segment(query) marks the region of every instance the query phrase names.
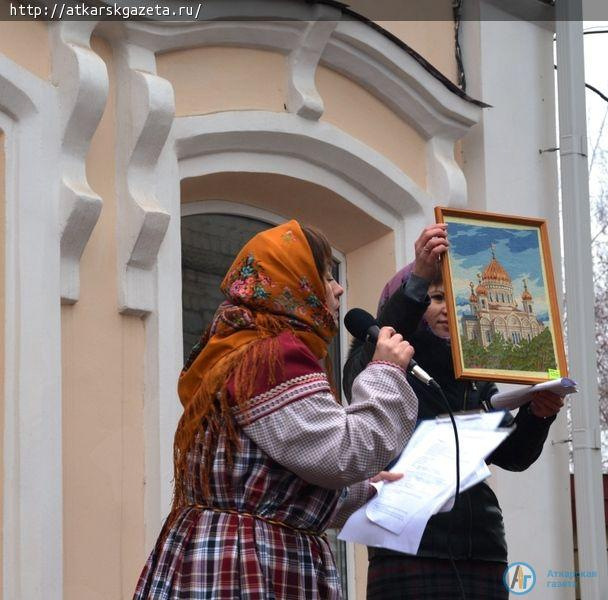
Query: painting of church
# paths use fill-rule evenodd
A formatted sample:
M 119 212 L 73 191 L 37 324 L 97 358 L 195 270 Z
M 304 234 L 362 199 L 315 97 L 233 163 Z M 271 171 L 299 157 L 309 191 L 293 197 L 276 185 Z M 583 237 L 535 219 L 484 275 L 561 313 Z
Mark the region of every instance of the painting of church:
M 521 308 L 515 294 L 513 282 L 509 274 L 496 257 L 495 246 L 491 245 L 492 259 L 477 276 L 478 280 L 477 287 L 470 281 L 469 312 L 461 317 L 462 335 L 466 340 L 475 340 L 486 348 L 490 344 L 495 335 L 499 334 L 506 340 L 518 345 L 524 340 L 530 340 L 542 332 L 546 327 L 534 314 L 533 298 L 528 288 L 526 278 L 522 279 Z

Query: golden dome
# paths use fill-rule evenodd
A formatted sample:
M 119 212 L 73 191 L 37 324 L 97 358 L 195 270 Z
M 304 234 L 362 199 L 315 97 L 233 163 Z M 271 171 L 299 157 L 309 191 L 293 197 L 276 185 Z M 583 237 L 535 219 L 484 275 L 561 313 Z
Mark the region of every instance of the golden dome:
M 532 296 L 528 290 L 526 281 L 524 278 L 523 282 L 524 284 L 524 291 L 521 296 L 522 300 L 526 300 L 528 301 L 532 300 Z
M 509 275 L 501 264 L 493 257 L 489 264 L 485 268 L 482 275 L 484 280 L 490 280 L 503 282 L 507 283 L 511 283 L 511 279 Z

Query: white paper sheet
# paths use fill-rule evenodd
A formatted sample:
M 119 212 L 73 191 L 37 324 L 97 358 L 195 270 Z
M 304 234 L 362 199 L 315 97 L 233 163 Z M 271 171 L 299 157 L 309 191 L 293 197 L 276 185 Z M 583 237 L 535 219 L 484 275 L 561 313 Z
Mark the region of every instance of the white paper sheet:
M 565 377 L 559 379 L 551 380 L 534 385 L 496 393 L 490 398 L 490 403 L 495 410 L 511 410 L 519 407 L 532 400 L 532 393 L 539 391 L 551 391 L 563 397 L 578 392 L 576 381 Z
M 455 494 L 455 444 L 451 423 L 442 419 L 421 422 L 408 445 L 391 471 L 405 473 L 404 477 L 397 481 L 383 484 L 374 498 L 350 517 L 339 535 L 340 539 L 412 553 L 416 552 L 428 520 L 432 515 L 448 505 Z M 484 460 L 509 434 L 510 430 L 496 430 L 504 412 L 457 416 L 456 420 L 459 434 L 460 454 L 460 489 L 464 490 L 489 476 L 490 472 Z

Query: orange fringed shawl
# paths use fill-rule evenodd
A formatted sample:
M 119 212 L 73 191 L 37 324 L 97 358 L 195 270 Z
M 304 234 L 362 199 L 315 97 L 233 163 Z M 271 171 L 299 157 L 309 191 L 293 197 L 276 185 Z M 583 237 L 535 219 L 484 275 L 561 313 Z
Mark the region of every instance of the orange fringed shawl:
M 193 481 L 187 467 L 187 455 L 199 434 L 206 433 L 201 476 L 204 496 L 209 494 L 209 475 L 220 428 L 224 429 L 233 451 L 236 443 L 236 434 L 225 391 L 226 382 L 232 378 L 236 392 L 236 402 L 240 404 L 250 396 L 255 378 L 251 376 L 264 367 L 269 374 L 269 386 L 273 385 L 276 368 L 281 368 L 276 337 L 281 331 L 290 330 L 320 359 L 327 356 L 327 345 L 338 329 L 325 304 L 325 287 L 317 271 L 310 247 L 298 223 L 293 220 L 255 236 L 242 248 L 220 286 L 228 300 L 220 306 L 208 331 L 195 348 L 179 379 L 178 390 L 184 411 L 176 432 L 174 446 L 175 487 L 173 510 L 186 504 L 186 491 Z

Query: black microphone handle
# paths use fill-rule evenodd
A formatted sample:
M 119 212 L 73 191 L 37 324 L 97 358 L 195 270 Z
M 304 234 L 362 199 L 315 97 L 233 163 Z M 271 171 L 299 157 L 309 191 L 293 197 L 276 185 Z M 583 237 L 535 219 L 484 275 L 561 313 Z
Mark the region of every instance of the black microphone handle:
M 378 325 L 372 325 L 368 328 L 367 332 L 366 341 L 376 343 L 379 335 L 380 329 Z

